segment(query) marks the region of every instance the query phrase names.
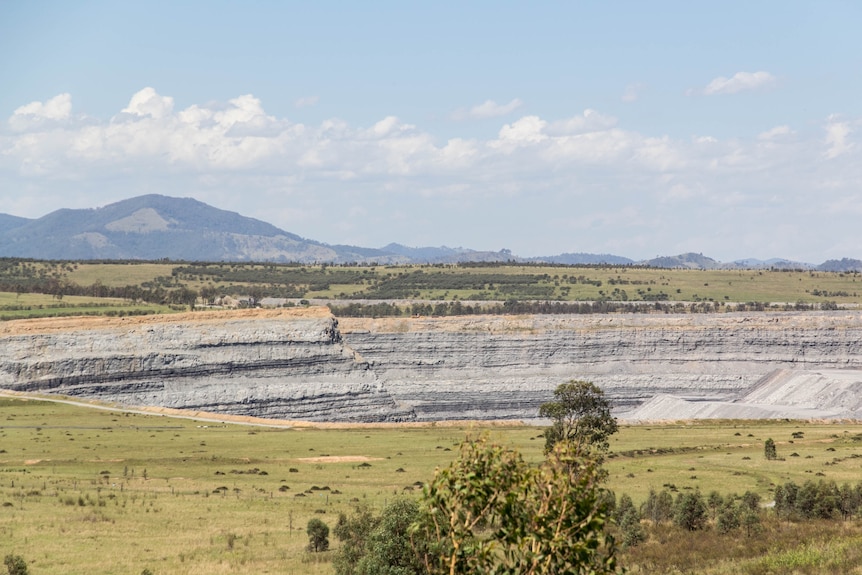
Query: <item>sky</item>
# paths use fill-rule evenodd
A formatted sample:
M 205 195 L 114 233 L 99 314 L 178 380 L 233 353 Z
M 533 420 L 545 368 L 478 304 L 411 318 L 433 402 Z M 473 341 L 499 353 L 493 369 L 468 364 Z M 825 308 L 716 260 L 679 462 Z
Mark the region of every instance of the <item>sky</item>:
M 0 212 L 34 219 L 60 208 L 90 208 L 149 193 L 192 198 L 271 223 L 291 233 L 326 243 L 381 247 L 389 243 L 510 251 L 522 257 L 578 252 L 607 253 L 642 259 L 694 251 L 721 260 L 778 257 L 813 263 L 840 257 L 862 258 L 862 34 L 862 3 L 851 1 L 727 1 L 405 2 L 47 1 L 1 0 L 0 13 Z

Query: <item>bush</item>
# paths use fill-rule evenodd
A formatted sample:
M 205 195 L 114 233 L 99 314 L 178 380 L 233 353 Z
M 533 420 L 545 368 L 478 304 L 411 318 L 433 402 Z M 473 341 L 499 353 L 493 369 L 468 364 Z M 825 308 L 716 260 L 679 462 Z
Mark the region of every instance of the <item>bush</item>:
M 731 502 L 730 502 L 723 507 L 716 520 L 716 528 L 719 533 L 726 534 L 740 527 L 740 516 L 739 509 Z
M 28 568 L 25 560 L 21 556 L 9 554 L 4 557 L 4 565 L 6 566 L 9 575 L 28 575 Z
M 559 442 L 538 467 L 525 462 L 518 452 L 491 443 L 484 439 L 462 443 L 460 457 L 447 468 L 439 470 L 426 488 L 421 506 L 421 519 L 413 528 L 414 538 L 426 542 L 430 552 L 425 555 L 429 573 L 581 573 L 608 574 L 618 572 L 613 538 L 605 531 L 610 514 L 609 499 L 599 485 L 601 472 L 594 460 L 577 456 L 568 441 Z

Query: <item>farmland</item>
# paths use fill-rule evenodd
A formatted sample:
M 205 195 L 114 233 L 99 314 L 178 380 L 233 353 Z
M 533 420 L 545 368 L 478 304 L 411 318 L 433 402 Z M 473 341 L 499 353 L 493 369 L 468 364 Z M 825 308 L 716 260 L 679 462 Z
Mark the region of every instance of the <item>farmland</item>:
M 494 440 L 519 449 L 530 462 L 542 458 L 541 428 L 515 425 L 478 428 L 470 425 L 380 426 L 333 428 L 296 427 L 286 428 L 261 427 L 125 412 L 98 411 L 83 407 L 16 398 L 0 399 L 0 527 L 7 549 L 23 556 L 37 574 L 138 573 L 147 567 L 154 573 L 331 573 L 330 554 L 307 554 L 305 524 L 314 516 L 333 526 L 338 514 L 361 502 L 378 509 L 396 497 L 416 497 L 436 467 L 448 465 L 466 436 L 486 432 Z M 730 493 L 755 492 L 768 502 L 775 485 L 791 480 L 800 484 L 810 479 L 857 482 L 862 473 L 862 425 L 847 423 L 824 424 L 787 421 L 715 421 L 626 426 L 613 438 L 607 464 L 609 489 L 643 503 L 649 489 Z M 749 540 L 750 554 L 738 550 L 731 555 L 707 558 L 716 545 L 738 547 L 741 536 L 718 536 L 713 532 L 685 533 L 669 526 L 623 556 L 634 571 L 650 564 L 649 572 L 672 572 L 670 563 L 699 562 L 711 573 L 734 572 L 734 565 L 762 565 L 770 557 L 779 562 L 792 551 L 813 553 L 820 541 L 816 533 L 829 533 L 832 550 L 861 533 L 857 523 L 775 525 L 765 520 L 763 533 Z M 780 460 L 768 461 L 762 456 L 765 438 L 775 439 Z M 655 551 L 661 540 L 680 554 L 661 563 Z
M 279 298 L 279 305 L 296 305 L 309 300 L 328 304 L 340 315 L 385 315 L 490 313 L 603 313 L 621 311 L 704 312 L 825 309 L 862 304 L 862 278 L 859 274 L 795 270 L 700 270 L 615 267 L 503 264 L 384 266 L 305 266 L 291 264 L 147 262 L 127 261 L 93 262 L 53 262 L 0 259 L 0 318 L 7 319 L 52 315 L 169 313 L 197 306 L 222 305 L 224 295 L 251 306 L 265 298 Z

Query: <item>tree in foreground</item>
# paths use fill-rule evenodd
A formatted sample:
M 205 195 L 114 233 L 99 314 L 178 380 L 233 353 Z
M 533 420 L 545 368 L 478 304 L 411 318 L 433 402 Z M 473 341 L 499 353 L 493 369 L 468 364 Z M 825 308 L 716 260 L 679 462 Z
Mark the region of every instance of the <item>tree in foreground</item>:
M 333 529 L 333 533 L 340 543 L 338 549 L 333 558 L 333 564 L 336 575 L 358 575 L 357 566 L 367 552 L 367 541 L 371 532 L 376 528 L 380 521 L 379 517 L 374 516 L 370 508 L 366 505 L 358 505 L 354 510 L 351 516 L 340 514 L 337 523 Z
M 556 444 L 563 441 L 568 442 L 576 455 L 608 451 L 608 438 L 618 430 L 616 419 L 611 414 L 610 403 L 604 396 L 603 391 L 591 382 L 571 380 L 567 383 L 559 385 L 554 392 L 554 401 L 542 404 L 539 411 L 540 417 L 552 419 L 552 426 L 545 431 L 546 452 L 550 452 Z
M 488 442 L 487 438 L 462 444 L 460 456 L 446 469 L 438 470 L 432 482 L 426 486 L 421 506 L 421 517 L 411 530 L 413 541 L 427 546 L 423 553 L 426 571 L 432 574 L 467 575 L 505 574 L 518 575 L 558 574 L 608 574 L 617 572 L 614 540 L 606 530 L 610 517 L 609 499 L 600 487 L 600 468 L 593 459 L 583 457 L 565 441 L 550 450 L 546 460 L 536 467 L 528 465 L 518 452 Z
M 320 552 L 328 550 L 329 546 L 329 527 L 321 520 L 317 518 L 312 518 L 307 525 L 307 534 L 309 538 L 308 551 L 315 552 Z
M 424 564 L 422 558 L 425 547 L 417 540 L 412 540 L 409 534 L 410 528 L 419 518 L 419 503 L 413 500 L 397 499 L 385 507 L 379 517 L 374 517 L 366 506 L 358 507 L 351 517 L 341 516 L 333 532 L 342 543 L 333 560 L 336 575 L 418 575 L 425 572 Z

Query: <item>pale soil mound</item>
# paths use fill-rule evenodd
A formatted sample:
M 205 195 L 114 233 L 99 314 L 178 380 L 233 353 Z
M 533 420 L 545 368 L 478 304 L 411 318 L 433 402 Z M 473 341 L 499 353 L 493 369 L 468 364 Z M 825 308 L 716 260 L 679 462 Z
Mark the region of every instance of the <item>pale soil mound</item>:
M 356 455 L 349 455 L 345 456 L 326 456 L 299 458 L 295 461 L 314 463 L 359 463 L 382 460 L 382 458 L 374 458 L 366 456 Z
M 754 419 L 857 420 L 862 419 L 862 370 L 854 369 L 793 370 L 780 369 L 767 374 L 742 397 L 734 401 L 706 401 L 664 394 L 657 395 L 632 411 L 620 414 L 620 419 L 638 421 L 694 419 Z

